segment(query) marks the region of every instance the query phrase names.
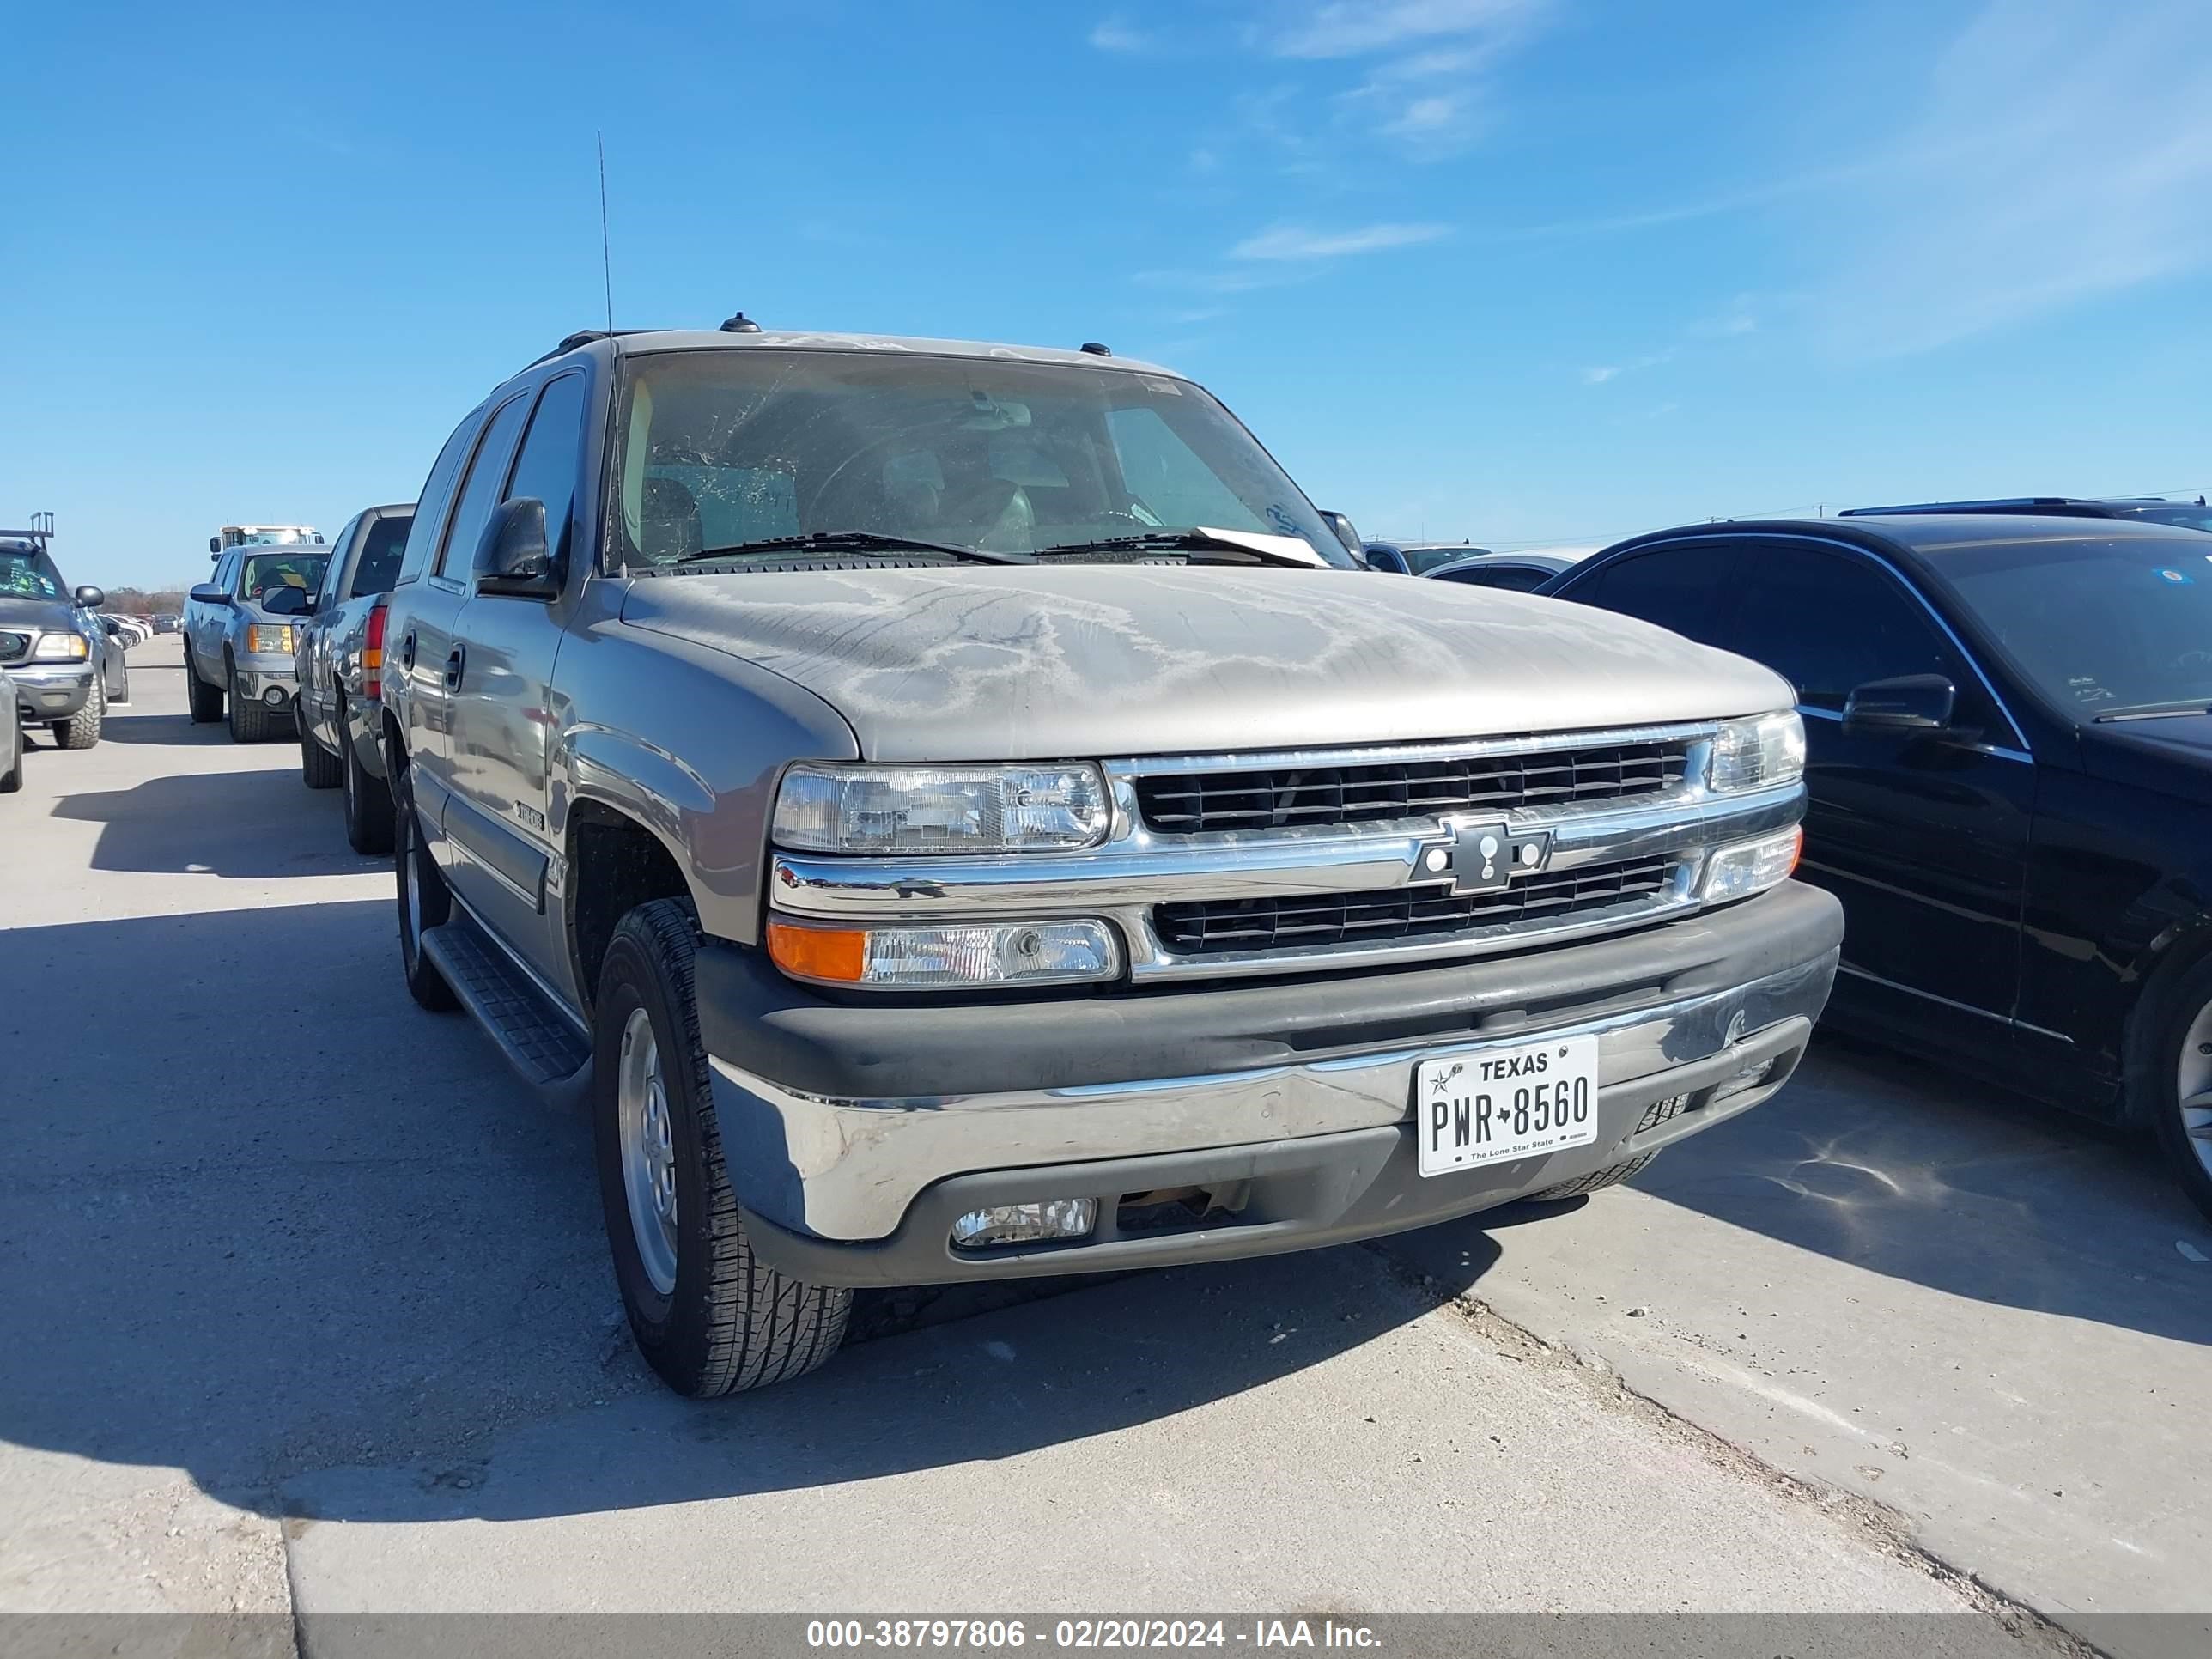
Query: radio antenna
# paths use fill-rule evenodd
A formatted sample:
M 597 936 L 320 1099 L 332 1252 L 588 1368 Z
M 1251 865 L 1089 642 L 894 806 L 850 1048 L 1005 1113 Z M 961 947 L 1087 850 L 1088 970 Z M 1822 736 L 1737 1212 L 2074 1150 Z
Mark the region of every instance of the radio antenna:
M 598 147 L 599 203 L 601 208 L 603 270 L 608 334 L 611 337 L 614 331 L 614 317 L 611 297 L 611 254 L 608 226 L 606 177 L 603 131 L 594 131 Z

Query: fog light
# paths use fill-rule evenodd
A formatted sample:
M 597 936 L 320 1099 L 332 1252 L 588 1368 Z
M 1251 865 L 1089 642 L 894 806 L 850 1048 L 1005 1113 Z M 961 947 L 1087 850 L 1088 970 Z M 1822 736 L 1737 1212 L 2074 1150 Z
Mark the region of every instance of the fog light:
M 951 1238 L 957 1249 L 980 1249 L 1007 1244 L 1086 1237 L 1092 1231 L 1097 1218 L 1097 1200 L 1084 1197 L 985 1207 L 963 1214 L 953 1224 Z
M 285 702 L 285 693 L 281 686 L 271 685 L 264 692 L 264 700 L 266 705 L 272 708 L 280 708 Z
M 1780 884 L 1794 872 L 1802 847 L 1802 830 L 1795 827 L 1779 833 L 1723 848 L 1710 858 L 1701 884 L 1700 896 L 1710 903 L 1747 897 Z

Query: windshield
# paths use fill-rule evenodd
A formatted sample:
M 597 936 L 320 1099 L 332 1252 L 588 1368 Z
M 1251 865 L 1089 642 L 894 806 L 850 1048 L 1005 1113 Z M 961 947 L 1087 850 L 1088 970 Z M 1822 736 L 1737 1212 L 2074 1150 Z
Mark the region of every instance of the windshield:
M 700 551 L 797 535 L 860 532 L 1015 555 L 1092 541 L 1204 527 L 1302 538 L 1333 566 L 1352 568 L 1351 555 L 1288 478 L 1212 397 L 1185 380 L 1125 370 L 886 353 L 758 349 L 666 353 L 630 359 L 617 441 L 621 468 L 617 534 L 624 562 L 672 564 Z
M 0 597 L 48 600 L 62 599 L 64 591 L 60 574 L 50 559 L 40 551 L 20 548 L 0 548 Z
M 327 561 L 327 554 L 270 554 L 249 556 L 243 561 L 239 593 L 258 602 L 273 589 L 289 586 L 313 592 L 320 586 Z
M 222 538 L 224 548 L 246 545 L 302 545 L 320 544 L 322 538 L 319 532 L 308 527 L 271 527 L 243 529 L 232 526 L 225 529 Z
M 2130 507 L 2130 515 L 2144 520 L 2199 531 L 2212 532 L 2212 507 L 2180 503 L 2161 504 Z
M 1937 566 L 1986 629 L 2051 702 L 2085 719 L 2127 709 L 2193 702 L 2212 707 L 2212 545 L 2196 534 L 2118 538 L 2008 541 L 1945 549 Z

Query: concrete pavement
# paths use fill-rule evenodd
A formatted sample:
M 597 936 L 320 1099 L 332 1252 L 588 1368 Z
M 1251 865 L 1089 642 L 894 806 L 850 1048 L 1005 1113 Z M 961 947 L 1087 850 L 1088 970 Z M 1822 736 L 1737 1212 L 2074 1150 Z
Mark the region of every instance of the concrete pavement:
M 1365 1249 L 1125 1279 L 985 1312 L 864 1343 L 801 1385 L 701 1407 L 667 1397 L 631 1352 L 607 1268 L 585 1127 L 540 1106 L 464 1021 L 421 1013 L 398 981 L 388 872 L 345 850 L 335 797 L 302 788 L 290 743 L 243 749 L 185 721 L 173 636 L 133 653 L 134 705 L 90 753 L 33 752 L 24 792 L 0 806 L 0 1048 L 13 1078 L 0 1126 L 0 1610 L 776 1609 L 1991 1610 L 1972 1577 L 2048 1613 L 2212 1607 L 2202 1500 L 2212 1272 L 2171 1249 L 2204 1232 L 2126 1149 L 1856 1057 L 1826 1053 L 1782 1101 L 1662 1158 L 1638 1184 L 1551 1218 L 1501 1217 Z

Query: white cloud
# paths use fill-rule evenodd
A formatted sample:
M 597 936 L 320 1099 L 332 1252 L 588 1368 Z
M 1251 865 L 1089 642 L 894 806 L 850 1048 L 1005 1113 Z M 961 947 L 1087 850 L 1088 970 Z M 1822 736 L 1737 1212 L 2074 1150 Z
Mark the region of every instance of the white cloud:
M 1118 53 L 1135 53 L 1147 50 L 1152 43 L 1150 37 L 1132 27 L 1124 18 L 1117 15 L 1103 19 L 1091 30 L 1087 37 L 1089 44 L 1098 51 Z
M 1417 42 L 1505 29 L 1520 25 L 1540 8 L 1540 0 L 1328 0 L 1327 3 L 1303 8 L 1295 21 L 1272 38 L 1271 49 L 1279 56 L 1312 58 L 1335 58 L 1387 51 Z
M 1606 384 L 1625 374 L 1638 372 L 1672 362 L 1679 355 L 1680 348 L 1670 347 L 1620 363 L 1583 368 L 1579 375 L 1585 385 L 1595 386 Z
M 1582 379 L 1586 385 L 1600 385 L 1614 379 L 1621 371 L 1620 366 L 1609 365 L 1585 368 L 1582 372 Z
M 1325 233 L 1295 225 L 1279 225 L 1245 239 L 1231 250 L 1231 258 L 1243 260 L 1297 262 L 1316 261 L 1436 241 L 1449 234 L 1449 227 L 1433 223 L 1380 223 L 1348 230 Z
M 2203 0 L 2144 0 L 2117 9 L 2101 0 L 1990 0 L 1934 60 L 1921 98 L 1893 125 L 1897 143 L 1875 156 L 1856 188 L 1840 189 L 1810 204 L 1804 246 L 1823 269 L 1809 298 L 1817 327 L 1838 351 L 1894 354 L 1931 348 L 2106 295 L 2212 265 L 2212 57 L 2203 51 Z M 1828 230 L 1839 221 L 1856 228 L 1839 241 Z

